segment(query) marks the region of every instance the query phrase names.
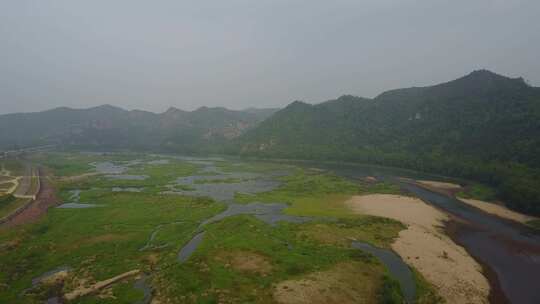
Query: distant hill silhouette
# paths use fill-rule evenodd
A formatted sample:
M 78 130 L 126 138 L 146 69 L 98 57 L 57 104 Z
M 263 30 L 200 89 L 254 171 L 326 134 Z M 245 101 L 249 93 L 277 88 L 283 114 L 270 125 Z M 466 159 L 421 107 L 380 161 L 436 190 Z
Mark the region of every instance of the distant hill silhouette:
M 177 151 L 186 153 L 215 148 L 217 144 L 227 141 L 238 136 L 273 113 L 271 109 L 262 110 L 238 111 L 229 110 L 224 108 L 214 108 L 202 107 L 194 111 L 183 111 L 175 108 L 171 108 L 160 114 L 137 110 L 129 111 L 109 105 L 104 105 L 87 109 L 74 109 L 62 107 L 42 112 L 0 115 L 0 149 L 8 149 L 49 144 L 55 144 L 88 149 L 145 149 Z

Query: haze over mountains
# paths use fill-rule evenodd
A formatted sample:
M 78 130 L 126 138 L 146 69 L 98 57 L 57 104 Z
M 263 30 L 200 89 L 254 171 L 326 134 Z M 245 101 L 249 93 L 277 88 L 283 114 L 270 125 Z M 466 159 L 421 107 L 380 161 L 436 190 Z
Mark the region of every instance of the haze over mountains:
M 315 105 L 297 101 L 278 111 L 274 109 L 250 109 L 242 111 L 203 107 L 191 112 L 172 108 L 161 114 L 139 111 L 128 111 L 111 106 L 103 106 L 82 110 L 60 108 L 38 113 L 0 115 L 0 148 L 6 149 L 51 143 L 86 149 L 133 149 L 167 151 L 182 153 L 222 153 L 269 157 L 366 162 L 398 166 L 470 178 L 495 185 L 500 189 L 502 197 L 512 202 L 516 208 L 532 213 L 540 213 L 540 192 L 535 185 L 540 179 L 540 88 L 530 86 L 521 78 L 509 78 L 481 69 L 456 80 L 429 87 L 417 87 L 387 91 L 372 99 L 347 95 Z
M 236 137 L 274 113 L 275 109 L 248 109 L 244 111 L 235 111 L 222 108 L 213 108 L 203 107 L 190 112 L 170 107 L 166 112 L 158 114 L 150 112 L 135 110 L 129 111 L 109 105 L 103 105 L 87 109 L 58 108 L 43 112 L 0 115 L 0 148 L 5 149 L 51 144 L 99 150 L 116 149 L 140 149 L 169 150 L 186 153 L 203 150 L 206 144 L 222 142 Z

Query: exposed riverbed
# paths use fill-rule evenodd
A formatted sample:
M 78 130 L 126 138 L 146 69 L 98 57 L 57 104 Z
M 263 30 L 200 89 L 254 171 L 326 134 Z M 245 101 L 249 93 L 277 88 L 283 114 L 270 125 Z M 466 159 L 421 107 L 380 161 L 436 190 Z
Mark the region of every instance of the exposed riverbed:
M 373 176 L 399 183 L 403 188 L 426 202 L 451 215 L 454 220 L 451 226 L 451 236 L 454 241 L 461 245 L 479 262 L 484 266 L 492 287 L 490 300 L 495 303 L 502 303 L 506 302 L 524 304 L 535 304 L 540 303 L 540 293 L 538 289 L 540 278 L 540 236 L 534 234 L 532 230 L 526 226 L 514 223 L 483 212 L 449 196 L 431 191 L 410 183 L 401 181 L 394 177 L 403 176 L 417 178 L 426 178 L 425 175 L 406 170 L 379 167 L 344 165 L 323 166 L 341 176 L 357 179 Z

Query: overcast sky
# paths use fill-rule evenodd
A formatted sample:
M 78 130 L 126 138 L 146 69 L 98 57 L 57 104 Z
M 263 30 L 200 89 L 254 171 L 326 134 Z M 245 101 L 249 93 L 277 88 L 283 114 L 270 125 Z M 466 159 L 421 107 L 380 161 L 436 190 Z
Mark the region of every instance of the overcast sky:
M 161 113 L 171 106 L 189 110 L 202 106 L 223 106 L 235 109 L 250 107 L 281 107 L 296 99 L 315 103 L 347 94 L 373 97 L 385 90 L 402 87 L 430 85 L 460 77 L 476 69 L 484 68 L 512 77 L 523 76 L 531 85 L 540 86 L 540 0 L 315 0 L 297 1 L 293 0 L 141 1 L 132 0 L 52 1 L 0 0 L 0 113 L 38 111 L 59 106 L 82 107 L 111 104 L 130 109 L 143 109 Z

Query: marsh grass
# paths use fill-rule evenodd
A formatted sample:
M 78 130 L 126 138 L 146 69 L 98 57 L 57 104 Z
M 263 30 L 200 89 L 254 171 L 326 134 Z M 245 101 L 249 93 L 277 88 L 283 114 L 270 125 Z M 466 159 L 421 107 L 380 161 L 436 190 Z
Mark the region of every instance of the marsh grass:
M 350 247 L 351 241 L 355 240 L 365 242 L 381 248 L 389 248 L 391 243 L 397 238 L 399 231 L 405 229 L 404 225 L 397 221 L 385 218 L 368 216 L 361 216 L 363 217 L 340 219 L 330 222 L 315 222 L 307 223 L 298 228 L 298 235 L 303 238 L 308 238 L 324 244 L 333 245 L 343 247 Z
M 398 222 L 386 219 L 352 214 L 344 204 L 351 195 L 373 193 L 396 193 L 400 190 L 393 185 L 381 183 L 370 184 L 347 180 L 324 172 L 276 164 L 215 161 L 216 167 L 225 172 L 254 172 L 262 174 L 287 170 L 290 175 L 278 177 L 282 182 L 281 186 L 272 191 L 250 195 L 237 193 L 235 198 L 239 203 L 262 202 L 283 202 L 288 204 L 286 214 L 313 217 L 315 221 L 303 224 L 280 223 L 272 227 L 248 215 L 239 215 L 205 226 L 206 233 L 201 244 L 186 263 L 177 263 L 177 251 L 195 235 L 200 222 L 225 210 L 226 206 L 210 199 L 178 195 L 159 195 L 179 177 L 197 174 L 203 166 L 171 158 L 169 164 L 148 164 L 144 162 L 130 166 L 126 174 L 149 176 L 144 180 L 111 180 L 101 176 L 94 176 L 71 182 L 55 179 L 55 186 L 62 200 L 67 201 L 71 195 L 69 190 L 82 189 L 80 202 L 98 204 L 99 208 L 77 209 L 51 209 L 39 222 L 8 230 L 0 230 L 0 299 L 7 303 L 39 303 L 59 288 L 69 291 L 78 286 L 81 280 L 92 282 L 103 280 L 134 269 L 140 269 L 147 273 L 158 298 L 184 303 L 209 303 L 224 302 L 247 303 L 273 303 L 277 285 L 287 280 L 300 281 L 321 272 L 337 279 L 332 286 L 338 290 L 355 289 L 357 298 L 367 303 L 398 301 L 399 293 L 383 265 L 374 257 L 359 250 L 349 248 L 351 238 L 387 248 L 404 226 Z M 70 176 L 88 172 L 90 163 L 96 161 L 129 161 L 135 159 L 149 160 L 155 158 L 138 155 L 58 153 L 34 158 L 53 169 L 57 176 Z M 142 291 L 133 288 L 133 279 L 114 284 L 109 292 L 116 298 L 99 298 L 93 295 L 78 299 L 79 303 L 132 303 L 143 298 Z M 31 280 L 43 273 L 64 265 L 72 267 L 72 271 L 62 286 L 44 287 L 35 294 L 21 297 L 21 292 L 31 286 Z M 251 266 L 257 268 L 257 259 L 264 261 L 266 271 L 260 272 L 237 268 L 222 258 L 226 252 L 231 260 L 237 252 L 257 257 Z M 145 187 L 141 193 L 112 192 L 111 187 Z M 154 240 L 148 242 L 154 232 Z M 149 243 L 147 249 L 139 250 Z
M 401 194 L 399 187 L 389 183 L 370 183 L 347 180 L 338 176 L 323 172 L 297 168 L 292 174 L 279 178 L 284 183 L 275 190 L 251 195 L 236 193 L 235 200 L 241 203 L 248 203 L 253 201 L 268 202 L 282 202 L 291 205 L 284 212 L 290 215 L 343 218 L 356 218 L 359 216 L 350 212 L 344 203 L 347 200 L 353 195 L 358 195 L 374 193 Z
M 437 294 L 436 289 L 433 285 L 426 280 L 415 268 L 411 268 L 412 272 L 413 272 L 416 284 L 416 293 L 417 291 L 416 302 L 418 304 L 442 304 L 446 302 L 442 297 Z
M 68 265 L 74 269 L 74 273 L 92 280 L 103 280 L 133 269 L 146 269 L 150 266 L 144 262 L 148 252 L 138 251 L 147 241 L 154 228 L 160 224 L 181 221 L 185 222 L 184 229 L 167 229 L 160 231 L 159 243 L 171 243 L 164 251 L 175 252 L 180 244 L 190 237 L 191 233 L 196 229 L 198 222 L 223 210 L 223 206 L 206 199 L 197 198 L 160 196 L 142 193 L 107 193 L 98 190 L 83 192 L 81 201 L 89 201 L 104 206 L 99 208 L 77 209 L 51 209 L 46 217 L 38 223 L 11 230 L 0 230 L 0 245 L 16 238 L 18 242 L 16 246 L 0 251 L 0 283 L 9 284 L 10 288 L 6 290 L 0 290 L 0 298 L 13 302 L 21 291 L 29 287 L 31 279 L 59 266 Z M 38 300 L 30 298 L 27 302 L 31 303 Z
M 350 248 L 331 246 L 298 236 L 296 232 L 298 224 L 283 223 L 274 228 L 250 216 L 242 215 L 229 218 L 209 226 L 202 243 L 193 256 L 185 264 L 177 264 L 171 260 L 165 270 L 156 275 L 156 280 L 160 290 L 167 291 L 162 296 L 170 300 L 187 303 L 211 303 L 221 301 L 243 303 L 248 302 L 273 303 L 274 286 L 279 282 L 293 278 L 301 278 L 316 272 L 328 270 L 338 263 L 354 262 L 366 275 L 360 280 L 366 280 L 382 288 L 384 268 L 377 260 L 371 256 Z M 236 269 L 221 258 L 224 252 L 251 252 L 266 259 L 271 266 L 270 271 L 263 274 Z M 364 294 L 365 299 L 375 299 L 377 294 Z

